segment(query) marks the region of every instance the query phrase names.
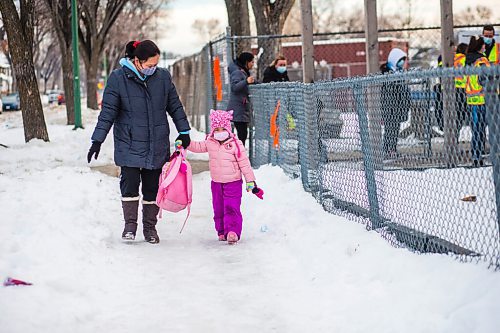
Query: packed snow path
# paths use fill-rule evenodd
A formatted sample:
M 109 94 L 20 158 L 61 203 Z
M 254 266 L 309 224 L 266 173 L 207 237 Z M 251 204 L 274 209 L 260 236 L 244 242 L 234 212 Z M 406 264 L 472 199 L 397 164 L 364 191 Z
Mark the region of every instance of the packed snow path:
M 185 213 L 164 215 L 158 227 L 162 243 L 153 245 L 138 240 L 132 244 L 121 243 L 122 222 L 118 179 L 90 170 L 85 160 L 95 115 L 88 115 L 86 130 L 75 132 L 63 124 L 62 116 L 51 111 L 47 113 L 51 143 L 35 142 L 24 144 L 19 116 L 9 113 L 0 116 L 0 142 L 11 147 L 0 151 L 0 278 L 9 276 L 33 282 L 31 287 L 0 287 L 0 331 L 9 332 L 273 332 L 497 332 L 500 322 L 500 275 L 482 265 L 461 263 L 446 255 L 416 255 L 404 249 L 393 248 L 375 232 L 367 232 L 362 225 L 325 213 L 311 196 L 303 191 L 300 181 L 287 178 L 279 168 L 264 167 L 256 171 L 258 184 L 266 191 L 264 202 L 245 192 L 243 203 L 244 223 L 242 241 L 233 247 L 218 241 L 213 226 L 208 172 L 194 177 L 194 199 L 191 216 L 183 235 L 178 235 Z M 97 163 L 108 164 L 112 157 L 112 143 L 109 139 Z

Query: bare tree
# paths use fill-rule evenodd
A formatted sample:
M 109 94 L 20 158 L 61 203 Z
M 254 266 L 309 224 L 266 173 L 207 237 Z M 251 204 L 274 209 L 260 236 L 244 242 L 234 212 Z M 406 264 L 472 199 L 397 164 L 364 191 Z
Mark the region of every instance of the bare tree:
M 191 27 L 202 41 L 207 41 L 214 37 L 221 32 L 222 28 L 219 20 L 215 18 L 211 18 L 206 20 L 198 19 L 194 21 Z
M 33 63 L 33 54 L 32 50 L 34 30 L 34 0 L 20 0 L 20 12 L 18 13 L 16 6 L 13 0 L 2 0 L 0 3 L 0 9 L 8 39 L 10 53 L 15 71 L 19 89 L 25 137 L 25 141 L 27 142 L 35 138 L 49 141 L 48 133 L 46 126 Z
M 70 1 L 64 0 L 43 0 L 50 13 L 51 23 L 58 41 L 60 51 L 63 77 L 63 82 L 65 97 L 67 117 L 67 125 L 75 125 L 75 112 L 74 95 L 73 72 L 72 46 L 71 23 L 71 6 Z
M 294 4 L 295 0 L 277 0 L 273 1 L 265 0 L 251 0 L 253 11 L 255 16 L 257 32 L 258 35 L 278 35 L 282 33 L 285 22 Z M 281 50 L 281 44 L 279 39 L 259 39 L 259 50 L 261 47 L 264 51 L 258 60 L 258 78 L 261 76 L 265 68 Z
M 42 58 L 37 66 L 38 68 L 39 74 L 42 79 L 44 83 L 43 88 L 45 94 L 47 90 L 47 84 L 50 79 L 56 74 L 60 73 L 61 63 L 61 57 L 56 44 L 50 44 L 46 50 L 44 57 Z
M 86 72 L 87 107 L 91 109 L 98 109 L 97 94 L 97 87 L 99 63 L 102 57 L 108 35 L 113 25 L 118 18 L 121 12 L 129 0 L 110 0 L 103 2 L 99 0 L 86 0 L 81 2 L 81 24 L 79 27 L 79 36 L 81 53 L 84 61 Z
M 166 17 L 167 13 L 166 9 L 161 9 L 168 2 L 165 0 L 145 0 L 138 3 L 131 3 L 127 4 L 111 29 L 107 39 L 104 54 L 107 64 L 107 75 L 118 66 L 119 59 L 123 57 L 126 43 L 131 40 L 141 40 L 147 37 L 152 30 L 157 29 L 156 23 L 158 19 L 162 19 Z
M 493 12 L 491 8 L 483 5 L 479 5 L 475 7 L 469 7 L 455 14 L 453 19 L 455 24 L 459 25 L 472 24 L 483 24 L 486 22 L 490 22 L 493 16 Z
M 5 56 L 12 71 L 12 82 L 10 88 L 9 86 L 9 90 L 15 91 L 17 90 L 15 76 L 13 72 L 13 66 L 11 57 L 8 48 L 8 43 L 5 28 L 1 19 L 0 17 L 0 22 L 2 22 L 2 26 L 0 28 L 0 50 L 4 55 Z
M 51 21 L 51 15 L 49 9 L 42 0 L 35 0 L 35 11 L 34 34 L 33 46 L 35 70 L 37 75 L 44 81 L 43 90 L 46 94 L 47 86 L 47 82 L 51 79 L 53 75 L 58 73 L 61 65 L 61 54 L 58 50 L 57 42 Z
M 225 0 L 228 17 L 228 22 L 231 29 L 232 35 L 237 36 L 248 36 L 251 34 L 250 27 L 249 9 L 247 0 Z M 238 40 L 235 46 L 235 52 L 238 54 L 244 51 L 249 51 L 251 46 L 251 41 L 247 39 L 245 40 Z

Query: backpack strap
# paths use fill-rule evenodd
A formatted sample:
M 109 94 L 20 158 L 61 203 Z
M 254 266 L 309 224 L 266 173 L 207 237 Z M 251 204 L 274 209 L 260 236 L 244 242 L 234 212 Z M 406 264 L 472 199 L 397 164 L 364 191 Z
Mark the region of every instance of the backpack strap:
M 161 181 L 159 185 L 165 187 L 166 187 L 172 183 L 176 176 L 179 170 L 182 161 L 182 157 L 176 156 L 178 157 L 175 157 L 173 162 L 169 163 L 171 164 L 167 170 L 167 174 L 166 178 Z
M 180 235 L 184 229 L 185 226 L 190 215 L 191 203 L 188 203 L 187 208 L 187 215 L 182 227 L 180 231 Z

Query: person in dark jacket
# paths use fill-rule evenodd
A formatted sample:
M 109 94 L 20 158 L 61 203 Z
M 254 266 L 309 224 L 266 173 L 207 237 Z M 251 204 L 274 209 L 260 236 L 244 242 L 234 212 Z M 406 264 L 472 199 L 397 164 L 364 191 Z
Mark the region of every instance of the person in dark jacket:
M 285 57 L 280 54 L 270 65 L 264 72 L 263 77 L 263 83 L 278 82 L 286 82 L 290 81 L 287 72 L 287 61 Z
M 395 157 L 397 153 L 397 144 L 400 128 L 400 124 L 408 119 L 408 115 L 411 104 L 411 93 L 408 85 L 401 81 L 390 81 L 383 84 L 381 88 L 381 102 L 382 118 L 384 125 L 383 147 L 385 155 L 389 157 Z M 390 51 L 387 62 L 381 66 L 382 73 L 389 74 L 403 71 L 407 56 L 405 52 L 397 48 L 395 48 Z
M 176 140 L 181 140 L 184 148 L 190 145 L 190 127 L 183 106 L 180 101 L 170 74 L 166 69 L 157 67 L 160 55 L 160 51 L 154 42 L 147 40 L 142 41 L 132 41 L 127 44 L 125 57 L 120 60 L 121 68 L 113 71 L 109 77 L 103 96 L 102 107 L 92 138 L 92 144 L 87 157 L 89 164 L 93 155 L 96 160 L 101 146 L 112 126 L 114 137 L 114 158 L 116 165 L 121 167 L 120 185 L 125 226 L 122 235 L 123 240 L 134 240 L 136 235 L 139 200 L 139 187 L 142 180 L 143 210 L 143 235 L 149 243 L 159 243 L 159 238 L 155 227 L 159 208 L 155 203 L 162 167 L 169 157 L 169 124 L 167 118 L 168 112 L 180 134 Z
M 244 146 L 248 135 L 248 128 L 251 118 L 251 109 L 248 98 L 249 96 L 248 85 L 255 82 L 254 78 L 250 75 L 250 71 L 253 67 L 254 63 L 254 57 L 252 53 L 246 52 L 242 52 L 237 58 L 228 68 L 230 76 L 230 85 L 231 89 L 229 101 L 227 106 L 227 110 L 233 110 L 233 122 L 237 132 L 238 139 L 241 140 Z

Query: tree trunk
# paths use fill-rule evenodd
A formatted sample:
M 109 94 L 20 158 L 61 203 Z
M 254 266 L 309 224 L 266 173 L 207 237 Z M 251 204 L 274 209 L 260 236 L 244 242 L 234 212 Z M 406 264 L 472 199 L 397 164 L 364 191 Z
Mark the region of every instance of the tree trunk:
M 34 138 L 49 141 L 49 139 L 40 98 L 38 85 L 34 68 L 32 49 L 32 31 L 31 33 L 33 18 L 33 0 L 21 1 L 21 15 L 18 14 L 14 1 L 1 0 L 0 3 L 0 10 L 6 30 L 9 42 L 9 48 L 19 90 L 23 121 L 24 128 L 25 140 L 27 142 Z
M 87 108 L 94 110 L 99 110 L 98 104 L 97 97 L 97 80 L 99 65 L 99 54 L 101 53 L 96 52 L 91 55 L 90 63 L 85 62 L 86 66 L 87 103 Z
M 73 63 L 71 53 L 71 47 L 62 52 L 62 61 L 63 83 L 65 93 L 65 97 L 67 116 L 67 125 L 75 125 L 75 112 L 74 93 L 73 70 Z M 60 45 L 62 49 L 65 45 Z
M 294 4 L 295 0 L 280 0 L 273 3 L 267 0 L 251 0 L 252 7 L 255 17 L 257 32 L 258 35 L 278 35 L 282 33 L 285 22 Z M 257 79 L 259 80 L 263 75 L 264 69 L 274 60 L 276 56 L 280 54 L 281 48 L 281 40 L 276 38 L 270 39 L 265 39 L 259 38 L 258 43 L 259 49 L 262 48 L 264 52 L 259 58 L 257 62 Z
M 50 9 L 53 27 L 56 33 L 59 44 L 59 48 L 61 53 L 61 63 L 67 115 L 67 125 L 74 125 L 75 121 L 74 87 L 73 82 L 72 40 L 71 29 L 71 8 L 69 2 L 65 1 L 57 1 L 45 0 L 45 3 Z
M 247 1 L 233 0 L 225 0 L 227 10 L 229 26 L 231 27 L 231 34 L 234 36 L 248 36 L 251 34 L 250 29 L 249 10 Z M 235 51 L 236 55 L 240 54 L 240 53 L 245 51 L 250 52 L 251 46 L 251 39 L 235 39 Z

